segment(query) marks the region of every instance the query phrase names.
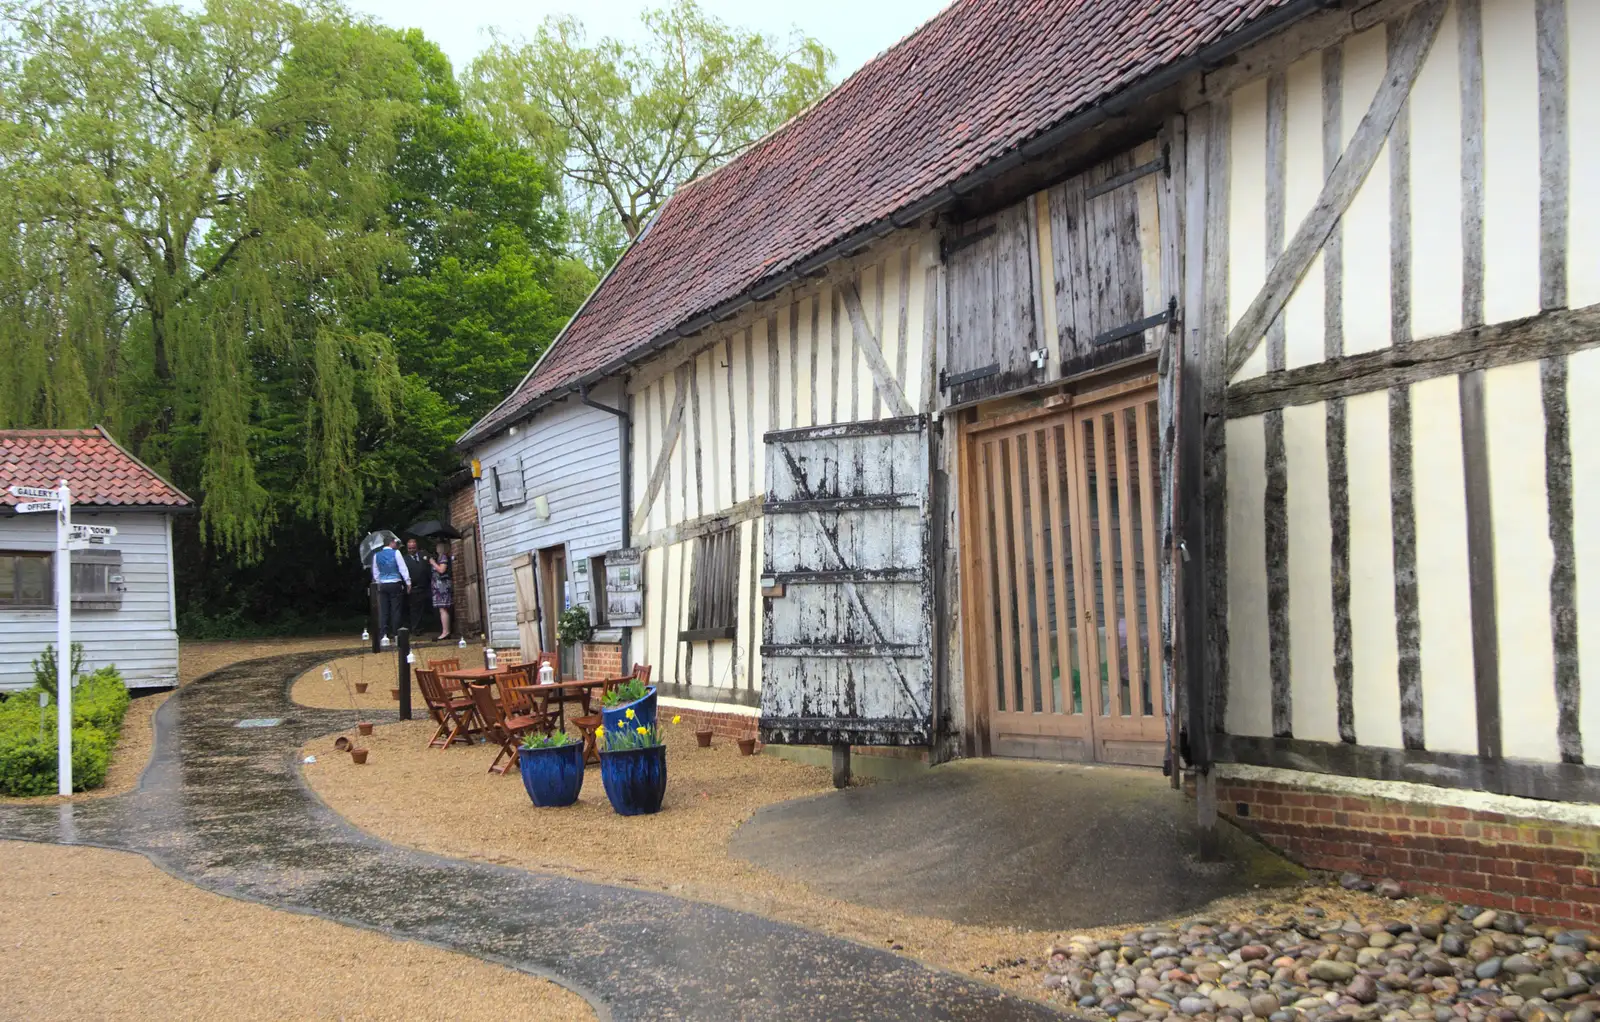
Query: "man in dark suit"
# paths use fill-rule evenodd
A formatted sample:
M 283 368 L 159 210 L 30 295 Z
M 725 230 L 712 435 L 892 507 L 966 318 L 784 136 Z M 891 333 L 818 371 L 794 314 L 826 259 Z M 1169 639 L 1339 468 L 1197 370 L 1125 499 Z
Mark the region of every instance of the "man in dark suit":
M 425 621 L 431 610 L 430 567 L 428 557 L 420 548 L 417 538 L 411 538 L 407 540 L 404 557 L 412 585 L 406 596 L 406 618 L 414 642 L 419 641 Z

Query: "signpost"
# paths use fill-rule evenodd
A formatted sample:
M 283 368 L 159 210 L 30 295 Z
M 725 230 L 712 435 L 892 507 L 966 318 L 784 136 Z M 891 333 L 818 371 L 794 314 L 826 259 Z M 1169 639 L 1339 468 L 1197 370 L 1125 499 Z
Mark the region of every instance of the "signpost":
M 69 796 L 72 791 L 72 665 L 70 623 L 71 587 L 70 552 L 74 545 L 81 548 L 92 540 L 98 529 L 101 540 L 116 533 L 114 528 L 92 526 L 82 527 L 82 539 L 75 539 L 71 516 L 71 500 L 69 487 L 63 478 L 58 489 L 12 486 L 8 490 L 13 496 L 33 499 L 17 504 L 15 510 L 19 513 L 39 513 L 53 511 L 57 512 L 56 563 L 57 640 L 56 644 L 58 729 L 58 793 Z

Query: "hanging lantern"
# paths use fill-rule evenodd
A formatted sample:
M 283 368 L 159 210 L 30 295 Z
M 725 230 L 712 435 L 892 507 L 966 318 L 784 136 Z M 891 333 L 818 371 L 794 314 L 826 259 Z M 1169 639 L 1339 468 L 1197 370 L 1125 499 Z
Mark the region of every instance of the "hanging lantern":
M 467 645 L 466 640 L 463 635 L 458 641 L 458 648 L 465 649 Z
M 322 674 L 323 680 L 330 681 L 333 679 L 333 673 L 330 668 L 325 668 Z
M 413 652 L 408 652 L 406 659 L 407 664 L 415 664 L 417 661 L 417 655 Z

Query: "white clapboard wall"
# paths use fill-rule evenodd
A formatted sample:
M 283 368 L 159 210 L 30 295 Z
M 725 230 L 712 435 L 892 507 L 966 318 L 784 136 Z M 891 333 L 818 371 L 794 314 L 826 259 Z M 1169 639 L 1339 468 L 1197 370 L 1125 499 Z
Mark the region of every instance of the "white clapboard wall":
M 168 687 L 177 684 L 178 648 L 172 569 L 169 515 L 153 512 L 93 513 L 82 508 L 73 510 L 74 523 L 114 526 L 119 532 L 105 548 L 121 552 L 120 572 L 125 590 L 116 609 L 74 609 L 72 617 L 72 639 L 85 647 L 85 671 L 115 664 L 129 688 Z M 34 682 L 31 664 L 47 644 L 55 645 L 57 622 L 55 608 L 0 608 L 0 688 L 26 687 Z M 0 517 L 0 550 L 54 551 L 56 541 L 55 517 L 46 513 Z

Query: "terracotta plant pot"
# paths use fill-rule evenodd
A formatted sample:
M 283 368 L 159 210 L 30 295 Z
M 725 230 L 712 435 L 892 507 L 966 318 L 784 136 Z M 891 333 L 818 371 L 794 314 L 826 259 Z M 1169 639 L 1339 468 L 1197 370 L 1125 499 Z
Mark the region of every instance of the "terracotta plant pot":
M 344 736 L 340 736 L 335 739 L 334 746 L 335 750 L 341 752 L 347 752 L 352 748 L 352 744 L 348 738 Z
M 350 751 L 353 761 L 357 765 L 362 765 L 367 762 L 368 750 L 364 748 L 352 748 Z
M 357 694 L 365 694 L 369 686 L 369 684 L 365 682 L 356 682 L 354 687 Z
M 757 739 L 752 737 L 738 739 L 738 744 L 741 756 L 750 756 L 754 754 Z
M 696 730 L 695 735 L 699 748 L 709 748 L 711 745 L 713 734 L 712 730 Z
M 363 736 L 371 736 L 373 729 L 373 724 L 369 722 L 359 722 L 357 726 L 359 734 Z
M 392 699 L 399 702 L 400 696 L 400 689 L 397 687 L 390 689 Z

